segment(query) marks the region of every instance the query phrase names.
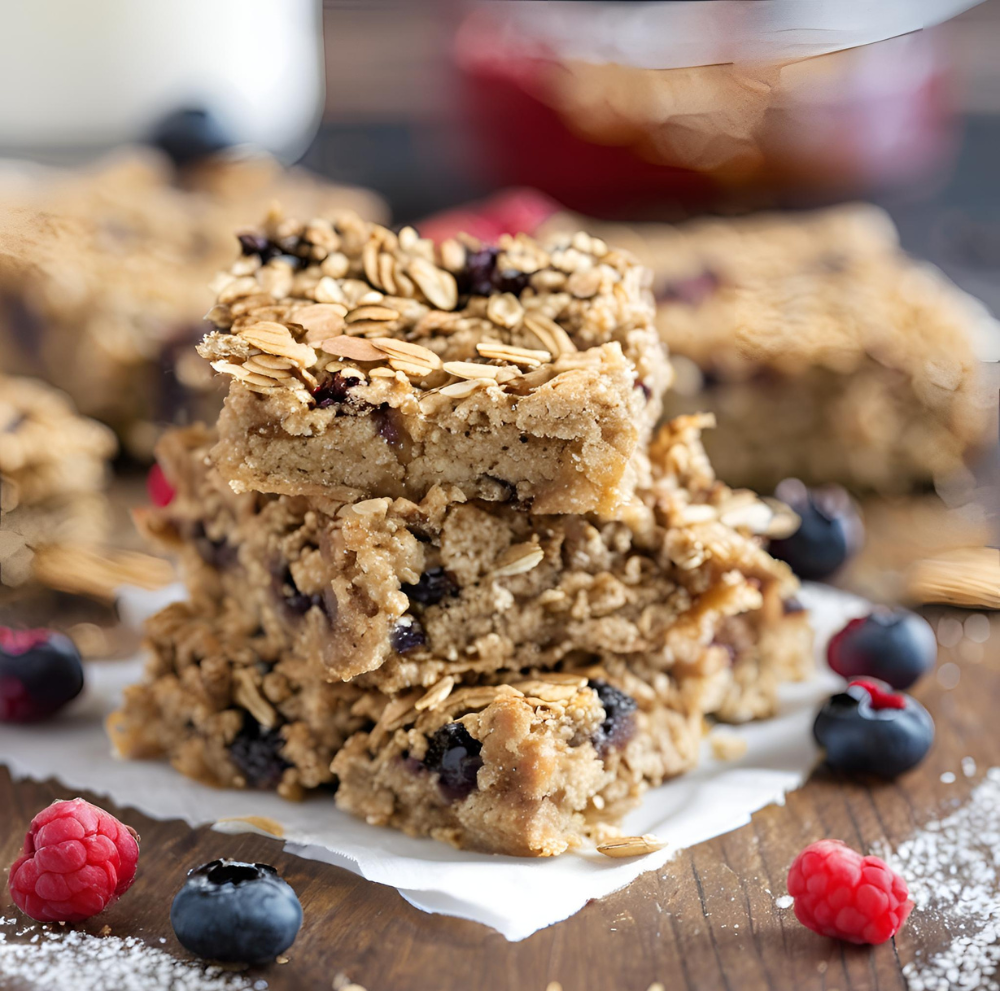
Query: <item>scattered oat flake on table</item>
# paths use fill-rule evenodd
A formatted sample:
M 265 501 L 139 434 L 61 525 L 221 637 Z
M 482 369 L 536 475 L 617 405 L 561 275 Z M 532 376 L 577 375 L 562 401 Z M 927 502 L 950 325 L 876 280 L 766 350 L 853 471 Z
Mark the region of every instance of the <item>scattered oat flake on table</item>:
M 7 938 L 13 933 L 0 929 L 0 986 L 6 986 L 5 978 L 15 980 L 28 991 L 46 991 L 71 988 L 75 991 L 148 991 L 153 987 L 175 991 L 266 991 L 267 982 L 248 978 L 214 967 L 177 959 L 163 950 L 151 947 L 135 937 L 102 937 L 67 929 L 52 930 L 47 927 L 29 926 L 15 933 L 22 937 L 32 932 L 31 942 L 14 943 Z M 17 919 L 1 919 L 3 925 L 13 930 Z
M 737 760 L 743 757 L 748 749 L 747 739 L 734 732 L 715 728 L 709 735 L 709 741 L 713 756 L 716 760 Z
M 974 608 L 1000 609 L 1000 549 L 985 548 L 965 548 L 917 562 L 908 574 L 908 592 L 918 602 L 941 603 Z
M 657 851 L 663 848 L 663 842 L 651 834 L 646 834 L 641 836 L 618 837 L 607 841 L 598 845 L 597 849 L 599 853 L 612 858 L 619 858 L 639 856 Z
M 338 972 L 334 978 L 332 985 L 333 991 L 367 991 L 364 987 L 352 981 L 342 972 Z

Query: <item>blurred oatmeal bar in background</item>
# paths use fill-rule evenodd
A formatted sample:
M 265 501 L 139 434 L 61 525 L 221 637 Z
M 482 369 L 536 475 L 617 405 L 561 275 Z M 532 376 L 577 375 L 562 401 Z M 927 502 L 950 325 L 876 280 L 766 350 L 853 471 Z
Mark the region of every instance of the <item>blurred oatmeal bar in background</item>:
M 966 460 L 996 436 L 997 397 L 987 386 L 982 359 L 1000 352 L 1000 328 L 980 303 L 961 291 L 933 267 L 910 258 L 899 248 L 892 221 L 878 207 L 848 205 L 802 214 L 765 214 L 737 219 L 707 219 L 674 226 L 655 224 L 624 226 L 556 216 L 543 225 L 543 231 L 584 226 L 629 248 L 654 271 L 658 327 L 676 362 L 677 386 L 665 399 L 669 414 L 701 409 L 715 412 L 719 426 L 705 441 L 714 465 L 725 481 L 769 492 L 780 479 L 794 475 L 811 484 L 838 482 L 858 492 L 907 493 L 961 470 Z
M 118 448 L 113 432 L 101 423 L 78 415 L 66 395 L 38 380 L 0 374 L 0 584 L 5 589 L 36 585 L 111 600 L 117 587 L 126 583 L 154 587 L 169 582 L 173 572 L 168 563 L 145 554 L 110 547 L 112 510 L 108 499 L 109 461 Z
M 383 201 L 368 191 L 334 185 L 299 169 L 286 170 L 268 157 L 221 154 L 178 170 L 152 149 L 134 149 L 73 173 L 38 170 L 0 188 L 0 370 L 36 375 L 69 393 L 81 412 L 112 425 L 130 454 L 147 460 L 162 424 L 215 415 L 222 398 L 192 348 L 204 331 L 203 316 L 213 301 L 207 285 L 218 269 L 229 262 L 235 247 L 234 231 L 257 223 L 277 200 L 310 215 L 350 206 L 378 220 L 386 215 Z
M 44 546 L 98 544 L 108 536 L 109 522 L 105 490 L 109 475 L 109 460 L 118 448 L 113 434 L 106 426 L 77 415 L 68 397 L 38 380 L 0 375 L 0 529 L 0 580 L 4 586 L 17 586 L 32 580 L 35 553 Z

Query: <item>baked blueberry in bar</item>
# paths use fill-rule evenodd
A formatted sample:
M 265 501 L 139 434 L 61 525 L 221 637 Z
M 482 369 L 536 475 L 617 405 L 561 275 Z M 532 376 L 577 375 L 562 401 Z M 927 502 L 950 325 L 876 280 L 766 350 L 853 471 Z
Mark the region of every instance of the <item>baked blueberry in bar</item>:
M 714 480 L 698 440 L 704 419 L 690 417 L 665 426 L 650 451 L 652 486 L 640 492 L 625 520 L 602 520 L 596 516 L 528 514 L 510 505 L 466 499 L 456 487 L 436 486 L 419 502 L 386 498 L 349 502 L 232 492 L 210 464 L 211 434 L 202 428 L 173 431 L 160 443 L 160 463 L 177 494 L 169 506 L 140 514 L 144 530 L 180 554 L 192 600 L 201 612 L 224 608 L 242 615 L 244 625 L 267 637 L 274 651 L 310 659 L 324 678 L 357 681 L 392 693 L 435 684 L 444 676 L 552 668 L 578 657 L 621 658 L 652 671 L 675 671 L 686 697 L 701 710 L 737 720 L 765 714 L 772 707 L 777 680 L 803 672 L 809 657 L 779 659 L 776 652 L 757 650 L 798 586 L 788 567 L 765 553 L 761 535 L 787 524 L 779 510 L 748 493 L 732 492 Z M 732 664 L 733 634 L 739 635 L 742 666 Z
M 219 268 L 229 263 L 237 244 L 232 232 L 257 221 L 276 199 L 291 210 L 319 214 L 351 207 L 375 218 L 384 216 L 384 206 L 374 193 L 330 184 L 299 169 L 286 170 L 269 157 L 217 153 L 179 170 L 153 149 L 133 149 L 78 172 L 40 171 L 12 184 L 0 183 L 0 370 L 35 375 L 67 391 L 81 412 L 114 426 L 129 452 L 148 459 L 160 424 L 216 416 L 222 400 L 217 382 L 193 349 L 205 330 L 203 318 L 213 299 L 206 285 Z
M 665 397 L 668 415 L 701 410 L 715 412 L 719 426 L 705 444 L 722 480 L 768 492 L 784 477 L 798 477 L 810 484 L 841 483 L 859 492 L 905 493 L 959 470 L 967 456 L 996 435 L 996 387 L 988 388 L 982 358 L 1000 354 L 1000 329 L 981 304 L 958 289 L 933 267 L 910 258 L 900 249 L 893 223 L 881 209 L 865 205 L 848 205 L 804 214 L 764 214 L 746 218 L 701 220 L 676 226 L 652 224 L 630 228 L 584 222 L 577 217 L 551 219 L 546 229 L 568 229 L 581 225 L 628 248 L 653 271 L 659 332 L 670 348 L 678 375 L 677 387 Z
M 345 213 L 335 220 L 303 223 L 272 217 L 262 231 L 242 237 L 244 255 L 214 282 L 218 302 L 208 316 L 216 326 L 197 350 L 231 381 L 213 457 L 221 475 L 236 489 L 354 501 L 376 497 L 423 499 L 437 485 L 455 485 L 468 499 L 518 503 L 537 513 L 619 513 L 643 479 L 642 451 L 658 418 L 673 372 L 654 328 L 647 273 L 630 256 L 584 234 L 558 236 L 542 244 L 524 235 L 502 237 L 496 246 L 452 238 L 437 245 L 406 227 L 399 234 Z
M 108 730 L 119 754 L 138 760 L 167 756 L 180 773 L 216 786 L 275 790 L 293 800 L 315 789 L 335 791 L 337 805 L 371 822 L 441 839 L 464 848 L 519 855 L 555 855 L 581 843 L 596 827 L 614 825 L 648 788 L 695 766 L 703 730 L 703 714 L 672 675 L 610 656 L 606 664 L 583 653 L 563 660 L 559 670 L 445 675 L 429 687 L 389 694 L 357 682 L 327 681 L 319 664 L 278 652 L 227 602 L 215 616 L 201 613 L 190 603 L 173 604 L 151 620 L 148 630 L 152 653 L 145 681 L 127 689 L 122 709 L 108 718 Z M 769 627 L 772 648 L 801 662 L 809 631 L 801 614 L 789 614 Z M 737 637 L 729 649 L 738 667 L 744 645 Z

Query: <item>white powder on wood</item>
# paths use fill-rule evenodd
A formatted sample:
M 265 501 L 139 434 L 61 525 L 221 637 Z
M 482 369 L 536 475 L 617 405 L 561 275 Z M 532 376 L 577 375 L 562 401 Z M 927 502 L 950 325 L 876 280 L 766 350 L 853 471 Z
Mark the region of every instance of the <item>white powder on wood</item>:
M 33 991 L 196 991 L 266 991 L 267 982 L 259 978 L 255 980 L 214 967 L 174 958 L 164 950 L 148 946 L 136 937 L 95 936 L 75 930 L 33 926 L 0 917 L 0 966 L 0 987 L 7 985 L 2 978 L 11 979 Z M 31 933 L 30 942 L 12 942 L 9 935 L 27 937 Z
M 919 949 L 914 960 L 902 968 L 910 991 L 1000 991 L 1000 983 L 996 978 L 1000 960 L 1000 768 L 991 768 L 963 806 L 944 818 L 929 822 L 898 848 L 890 859 L 906 879 L 918 913 L 936 917 L 953 937 L 946 948 L 925 957 Z

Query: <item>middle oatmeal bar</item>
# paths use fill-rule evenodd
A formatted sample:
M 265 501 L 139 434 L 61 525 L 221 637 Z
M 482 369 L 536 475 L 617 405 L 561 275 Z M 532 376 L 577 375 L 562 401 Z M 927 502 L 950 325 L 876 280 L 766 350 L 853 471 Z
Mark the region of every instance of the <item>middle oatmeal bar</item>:
M 509 505 L 468 499 L 454 486 L 436 486 L 420 502 L 389 497 L 352 502 L 234 492 L 222 482 L 208 457 L 214 438 L 204 427 L 172 432 L 160 444 L 159 459 L 177 494 L 169 506 L 142 514 L 145 530 L 180 552 L 194 608 L 202 615 L 226 612 L 266 639 L 273 654 L 296 655 L 315 665 L 317 680 L 350 680 L 388 692 L 430 687 L 446 676 L 551 668 L 584 658 L 626 662 L 642 670 L 673 672 L 690 707 L 737 721 L 770 713 L 777 682 L 803 672 L 810 650 L 782 654 L 769 648 L 769 631 L 794 608 L 796 581 L 787 566 L 766 554 L 759 535 L 783 523 L 779 510 L 746 492 L 733 492 L 714 480 L 699 441 L 704 418 L 686 417 L 664 427 L 649 452 L 655 480 L 639 494 L 626 518 L 614 522 L 580 515 L 538 516 Z
M 263 230 L 241 237 L 245 254 L 215 282 L 218 303 L 208 316 L 218 329 L 206 336 L 198 352 L 232 380 L 213 460 L 233 489 L 330 498 L 345 502 L 374 497 L 423 499 L 438 485 L 455 486 L 467 499 L 519 503 L 535 513 L 619 513 L 645 478 L 644 447 L 658 418 L 673 372 L 655 330 L 647 272 L 629 256 L 586 234 L 559 235 L 541 244 L 524 235 L 502 238 L 496 246 L 452 239 L 437 245 L 407 227 L 398 233 L 345 213 L 336 220 L 303 223 L 272 217 Z

